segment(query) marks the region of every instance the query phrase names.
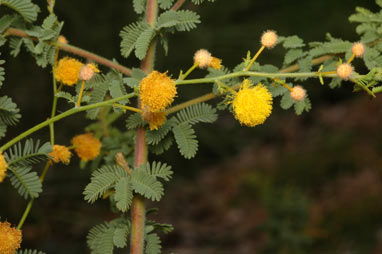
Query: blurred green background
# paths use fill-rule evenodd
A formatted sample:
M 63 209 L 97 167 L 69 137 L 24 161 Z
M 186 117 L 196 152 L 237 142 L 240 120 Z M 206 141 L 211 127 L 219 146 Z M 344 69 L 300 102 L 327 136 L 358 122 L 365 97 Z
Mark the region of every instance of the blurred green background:
M 195 253 L 237 254 L 262 253 L 366 253 L 381 254 L 382 248 L 382 97 L 371 100 L 363 93 L 353 94 L 350 86 L 344 85 L 341 89 L 331 90 L 314 79 L 302 84 L 307 88 L 314 110 L 298 117 L 291 111 L 281 110 L 276 99 L 274 112 L 264 125 L 254 128 L 241 127 L 229 112 L 220 112 L 219 120 L 212 125 L 198 126 L 197 131 L 200 148 L 196 158 L 189 161 L 180 156 L 175 148 L 160 159 L 171 164 L 175 172 L 174 180 L 166 187 L 166 195 L 160 203 L 150 203 L 149 207 L 160 207 L 160 213 L 153 217 L 161 222 L 174 224 L 175 231 L 163 237 L 164 253 L 190 254 Z M 358 5 L 377 11 L 377 7 L 372 0 L 356 1 L 343 0 L 297 1 L 218 0 L 198 6 L 187 3 L 184 7 L 198 12 L 203 23 L 189 33 L 179 33 L 171 36 L 168 57 L 159 47 L 156 69 L 166 71 L 176 77 L 180 69 L 191 67 L 193 52 L 204 47 L 223 60 L 225 66 L 232 68 L 250 51 L 255 52 L 259 47 L 259 38 L 264 30 L 273 29 L 283 36 L 298 35 L 307 42 L 324 40 L 326 33 L 352 41 L 358 41 L 354 25 L 346 20 Z M 58 166 L 49 171 L 41 197 L 36 201 L 24 228 L 23 247 L 40 249 L 48 253 L 89 253 L 85 242 L 87 231 L 97 223 L 117 217 L 109 209 L 108 201 L 99 201 L 92 205 L 86 203 L 81 193 L 89 180 L 90 170 L 79 170 L 78 161 L 73 160 L 69 167 Z M 63 33 L 71 44 L 118 61 L 124 65 L 138 67 L 140 63 L 133 57 L 122 59 L 119 49 L 120 38 L 118 34 L 122 27 L 136 20 L 131 1 L 94 1 L 56 0 L 56 14 L 65 22 Z M 19 125 L 9 130 L 5 142 L 21 132 L 46 119 L 50 112 L 52 91 L 50 70 L 37 68 L 33 58 L 24 52 L 18 57 L 13 59 L 3 47 L 1 58 L 6 60 L 6 81 L 1 92 L 10 96 L 19 106 L 23 116 Z M 0 187 L 0 216 L 17 225 L 26 205 L 6 180 Z M 71 137 L 82 132 L 89 121 L 84 119 L 84 115 L 77 115 L 59 122 L 57 129 L 57 143 L 69 144 Z M 281 66 L 284 52 L 280 47 L 263 52 L 258 61 Z M 179 95 L 179 102 L 210 90 L 204 84 L 185 88 Z M 34 137 L 48 141 L 48 129 L 38 132 Z M 191 77 L 200 77 L 206 73 L 197 70 Z M 43 8 L 41 19 L 47 15 L 47 11 Z M 42 7 L 46 1 L 34 1 Z M 60 109 L 68 108 L 66 104 L 59 104 Z M 357 70 L 362 73 L 362 65 Z

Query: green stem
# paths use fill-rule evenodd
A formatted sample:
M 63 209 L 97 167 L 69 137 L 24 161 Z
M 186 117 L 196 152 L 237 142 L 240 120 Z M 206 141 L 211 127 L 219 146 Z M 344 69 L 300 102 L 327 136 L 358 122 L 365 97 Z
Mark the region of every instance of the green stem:
M 22 139 L 39 130 L 44 127 L 48 126 L 50 124 L 67 117 L 74 114 L 84 111 L 100 107 L 109 106 L 116 102 L 131 98 L 135 96 L 135 93 L 132 93 L 116 98 L 97 103 L 92 104 L 71 109 L 45 121 L 39 124 L 20 134 L 1 147 L 0 146 L 0 151 L 2 152 L 7 149 L 14 144 Z
M 33 197 L 29 202 L 23 214 L 22 218 L 21 218 L 17 227 L 17 229 L 21 229 L 33 205 L 34 199 Z
M 277 73 L 252 72 L 248 71 L 241 71 L 237 72 L 214 77 L 212 78 L 191 79 L 189 80 L 176 80 L 175 83 L 177 85 L 193 84 L 202 83 L 214 83 L 218 80 L 222 80 L 227 79 L 244 76 L 263 77 L 272 79 L 275 78 L 288 78 L 309 77 L 318 77 L 316 72 L 312 72 L 290 73 L 285 73 L 281 72 Z M 328 74 L 322 76 L 326 77 L 336 77 L 336 74 Z

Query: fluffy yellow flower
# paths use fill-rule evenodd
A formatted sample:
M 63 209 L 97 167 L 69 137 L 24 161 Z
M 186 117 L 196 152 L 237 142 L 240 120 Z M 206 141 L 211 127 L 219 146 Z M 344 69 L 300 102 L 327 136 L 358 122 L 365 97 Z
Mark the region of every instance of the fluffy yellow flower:
M 87 64 L 85 65 L 80 69 L 79 76 L 81 80 L 88 81 L 93 77 L 95 73 L 99 73 L 100 72 L 96 65 L 91 63 L 92 64 Z
M 344 80 L 348 80 L 351 76 L 353 73 L 353 66 L 348 63 L 344 63 L 338 66 L 336 71 L 338 76 L 339 77 Z
M 0 181 L 1 183 L 6 176 L 6 171 L 8 166 L 3 155 L 2 154 L 1 152 L 0 155 Z
M 87 134 L 83 134 L 75 136 L 71 141 L 78 156 L 84 161 L 92 160 L 98 156 L 100 152 L 101 147 L 101 143 L 98 139 L 94 137 L 92 133 L 85 133 Z
M 155 112 L 155 113 L 147 111 L 144 111 L 142 115 L 142 117 L 144 121 L 149 123 L 149 126 L 150 130 L 156 130 L 166 122 L 166 116 L 165 112 Z
M 232 102 L 235 118 L 242 124 L 251 127 L 261 124 L 268 118 L 272 111 L 272 105 L 273 99 L 271 94 L 266 87 L 261 84 L 251 87 L 251 84 L 249 80 L 245 79 L 241 85 L 240 89 L 235 96 Z
M 151 112 L 158 112 L 162 111 L 173 102 L 174 98 L 177 93 L 175 84 L 174 80 L 170 79 L 165 73 L 161 73 L 156 71 L 152 71 L 148 76 L 141 80 L 139 87 L 140 94 L 141 104 L 142 109 L 146 109 Z
M 6 222 L 0 222 L 0 253 L 3 254 L 14 254 L 16 250 L 20 248 L 20 246 L 22 239 L 22 234 L 20 230 L 11 227 L 10 223 Z
M 194 63 L 197 64 L 198 64 L 199 68 L 206 68 L 210 65 L 213 58 L 210 52 L 204 49 L 199 49 L 199 50 L 195 52 L 194 57 Z
M 278 38 L 278 37 L 275 31 L 267 30 L 269 31 L 264 32 L 261 38 L 261 43 L 264 47 L 268 48 L 272 48 L 276 45 Z
M 72 86 L 78 82 L 79 78 L 79 74 L 81 69 L 83 65 L 84 64 L 74 58 L 64 57 L 59 61 L 57 66 L 54 71 L 55 79 L 60 82 L 61 82 L 66 85 L 71 86 Z
M 52 158 L 52 160 L 56 163 L 61 162 L 65 164 L 69 164 L 70 163 L 70 159 L 72 155 L 72 154 L 67 147 L 59 145 L 54 145 L 53 147 L 53 151 L 50 153 L 49 154 Z
M 306 95 L 306 91 L 303 87 L 296 85 L 298 86 L 294 86 L 291 90 L 290 93 L 291 98 L 296 101 L 303 101 L 301 100 L 305 99 Z
M 222 60 L 218 58 L 214 57 L 212 57 L 212 59 L 209 65 L 209 67 L 214 68 L 212 69 L 220 70 L 222 66 L 221 65 Z

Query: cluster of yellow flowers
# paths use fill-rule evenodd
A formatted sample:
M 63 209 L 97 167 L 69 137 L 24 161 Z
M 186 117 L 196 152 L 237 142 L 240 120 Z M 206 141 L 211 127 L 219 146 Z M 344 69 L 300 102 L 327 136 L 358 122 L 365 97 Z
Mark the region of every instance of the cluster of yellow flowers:
M 99 155 L 100 151 L 102 145 L 99 139 L 95 138 L 92 133 L 87 133 L 78 135 L 73 138 L 71 142 L 76 153 L 81 160 L 86 161 L 95 159 Z M 55 163 L 61 162 L 67 165 L 70 161 L 72 154 L 70 151 L 70 148 L 60 145 L 54 145 L 53 150 L 49 155 L 51 156 L 51 160 Z
M 14 254 L 16 250 L 20 248 L 20 246 L 22 239 L 22 232 L 19 230 L 15 228 L 11 227 L 11 224 L 7 222 L 0 222 L 0 253 L 3 254 Z

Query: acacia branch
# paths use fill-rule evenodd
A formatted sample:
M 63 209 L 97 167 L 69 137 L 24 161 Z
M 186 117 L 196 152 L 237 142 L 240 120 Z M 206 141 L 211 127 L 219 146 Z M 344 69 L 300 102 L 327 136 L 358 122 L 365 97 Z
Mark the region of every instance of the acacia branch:
M 53 43 L 62 50 L 94 61 L 102 65 L 106 66 L 110 68 L 115 69 L 128 76 L 132 75 L 131 74 L 131 69 L 130 69 L 119 64 L 115 62 L 98 55 L 75 46 L 69 44 L 57 43 Z M 14 36 L 27 38 L 38 41 L 36 40 L 39 40 L 35 37 L 30 36 L 22 30 L 14 28 L 8 28 L 5 33 L 4 35 L 7 36 Z

